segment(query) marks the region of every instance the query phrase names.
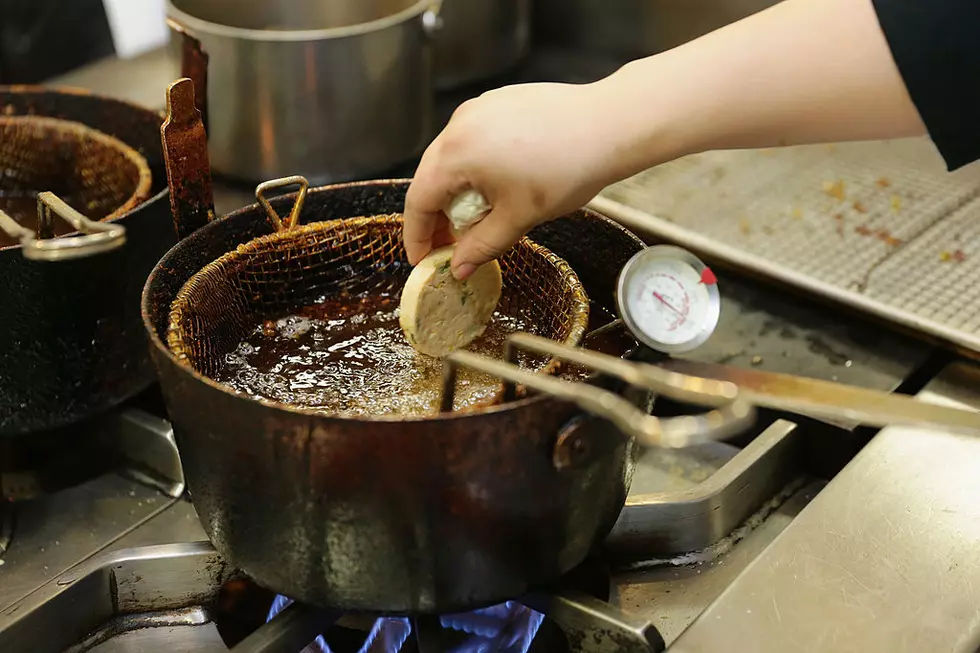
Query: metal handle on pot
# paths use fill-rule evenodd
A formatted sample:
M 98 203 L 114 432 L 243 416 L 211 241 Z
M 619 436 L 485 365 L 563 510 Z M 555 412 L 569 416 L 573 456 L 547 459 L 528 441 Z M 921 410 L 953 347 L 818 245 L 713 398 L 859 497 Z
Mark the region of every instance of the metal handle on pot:
M 126 243 L 125 228 L 119 224 L 103 223 L 90 220 L 74 209 L 54 194 L 46 191 L 38 194 L 38 229 L 37 233 L 21 225 L 4 212 L 0 210 L 0 228 L 10 236 L 19 240 L 24 258 L 40 261 L 57 261 L 82 258 L 114 250 Z M 53 214 L 57 216 L 85 235 L 79 236 L 54 238 Z
M 304 205 L 309 185 L 308 179 L 301 176 L 292 176 L 264 182 L 258 185 L 255 192 L 256 198 L 265 211 L 270 221 L 277 231 L 289 230 L 298 225 L 300 214 Z M 294 205 L 284 222 L 266 196 L 269 191 L 276 190 L 296 185 L 300 186 Z
M 584 410 L 608 420 L 645 447 L 682 448 L 710 441 L 725 439 L 739 433 L 752 424 L 755 414 L 753 407 L 738 397 L 738 388 L 733 384 L 668 372 L 651 365 L 628 362 L 618 358 L 560 344 L 550 340 L 526 334 L 515 334 L 508 339 L 508 357 L 512 358 L 517 347 L 579 364 L 616 377 L 632 385 L 656 392 L 680 401 L 715 407 L 706 413 L 662 419 L 643 412 L 626 399 L 614 393 L 589 384 L 564 381 L 553 377 L 526 371 L 509 362 L 499 361 L 464 351 L 455 352 L 446 358 L 442 410 L 451 410 L 458 367 L 465 366 L 501 378 L 509 385 L 516 384 L 574 403 Z
M 213 193 L 206 134 L 200 112 L 195 105 L 195 92 L 193 80 L 182 78 L 169 85 L 166 95 L 166 118 L 161 127 L 161 140 L 168 183 L 172 214 L 178 237 L 182 239 L 214 219 Z

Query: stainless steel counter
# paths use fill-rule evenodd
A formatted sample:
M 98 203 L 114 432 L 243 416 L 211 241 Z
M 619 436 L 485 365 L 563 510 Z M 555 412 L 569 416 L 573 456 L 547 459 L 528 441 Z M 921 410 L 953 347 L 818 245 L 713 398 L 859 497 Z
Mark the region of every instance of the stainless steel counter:
M 971 653 L 980 649 L 980 439 L 920 429 L 892 428 L 883 430 L 725 590 L 669 650 L 679 653 L 706 653 L 729 649 L 734 641 L 740 650 L 762 653 L 804 652 L 919 653 Z M 980 410 L 980 367 L 959 364 L 950 367 L 919 394 L 921 400 Z

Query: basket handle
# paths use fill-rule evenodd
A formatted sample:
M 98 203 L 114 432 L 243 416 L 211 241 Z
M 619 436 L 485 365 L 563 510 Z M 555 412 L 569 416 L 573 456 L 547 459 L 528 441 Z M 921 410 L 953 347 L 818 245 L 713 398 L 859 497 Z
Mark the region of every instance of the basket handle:
M 126 243 L 125 228 L 117 224 L 97 222 L 88 219 L 53 193 L 46 191 L 38 194 L 38 233 L 21 225 L 5 212 L 0 211 L 0 229 L 20 242 L 24 258 L 40 261 L 57 261 L 83 258 L 117 249 Z M 53 215 L 56 215 L 84 235 L 79 236 L 54 238 Z
M 634 386 L 653 391 L 680 401 L 713 407 L 706 413 L 663 419 L 647 414 L 619 395 L 586 383 L 565 381 L 549 376 L 524 370 L 510 362 L 500 361 L 464 351 L 453 352 L 445 361 L 442 411 L 452 410 L 457 369 L 462 365 L 502 379 L 508 384 L 519 384 L 541 393 L 574 403 L 587 412 L 609 420 L 625 435 L 634 438 L 642 446 L 660 448 L 683 448 L 710 441 L 726 439 L 742 431 L 753 423 L 755 415 L 754 407 L 738 397 L 738 388 L 734 384 L 669 372 L 652 365 L 625 361 L 616 357 L 558 343 L 541 337 L 518 332 L 507 340 L 508 357 L 512 359 L 517 347 L 588 367 L 620 379 Z
M 309 183 L 305 177 L 299 176 L 291 176 L 263 182 L 256 187 L 255 195 L 257 200 L 264 209 L 269 219 L 276 231 L 286 231 L 292 229 L 298 225 L 300 215 L 306 199 Z M 284 222 L 266 196 L 271 191 L 277 190 L 296 185 L 300 187 L 293 206 Z
M 161 127 L 161 139 L 169 191 L 172 214 L 178 238 L 183 239 L 215 218 L 214 204 L 207 138 L 200 112 L 195 105 L 195 93 L 194 82 L 189 78 L 183 78 L 171 83 L 166 92 L 166 118 Z

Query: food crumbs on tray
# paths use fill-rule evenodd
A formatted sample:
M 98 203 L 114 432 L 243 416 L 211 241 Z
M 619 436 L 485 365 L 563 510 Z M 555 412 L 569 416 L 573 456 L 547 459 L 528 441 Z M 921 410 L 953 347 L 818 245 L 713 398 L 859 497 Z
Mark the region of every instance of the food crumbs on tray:
M 948 251 L 943 251 L 940 255 L 940 262 L 950 262 L 961 263 L 966 260 L 966 254 L 962 250 L 958 249 L 952 252 Z
M 859 201 L 855 201 L 852 206 L 855 211 L 861 214 L 864 214 L 868 212 L 867 208 Z
M 865 225 L 860 225 L 855 228 L 855 232 L 862 236 L 871 236 L 874 232 L 870 228 Z
M 801 208 L 797 207 L 792 210 L 792 217 L 795 219 L 801 219 L 803 216 L 803 212 Z
M 823 184 L 823 191 L 828 195 L 840 201 L 844 200 L 846 195 L 845 188 L 845 182 L 842 180 L 838 180 L 833 182 L 829 181 L 825 181 Z
M 891 183 L 889 179 L 883 177 L 878 179 L 875 183 L 880 188 L 887 188 L 891 186 Z
M 840 213 L 833 215 L 833 219 L 837 222 L 835 230 L 839 237 L 844 237 L 844 216 Z
M 891 235 L 889 231 L 885 229 L 881 229 L 875 234 L 879 240 L 890 246 L 896 246 L 901 245 L 903 241 Z
M 891 207 L 892 211 L 896 213 L 900 211 L 902 204 L 902 198 L 896 195 L 891 196 Z
M 742 234 L 748 236 L 751 232 L 751 225 L 747 218 L 741 218 L 739 221 L 739 230 Z
M 752 357 L 751 361 L 751 365 L 756 366 L 760 366 L 763 362 L 763 358 L 757 355 Z

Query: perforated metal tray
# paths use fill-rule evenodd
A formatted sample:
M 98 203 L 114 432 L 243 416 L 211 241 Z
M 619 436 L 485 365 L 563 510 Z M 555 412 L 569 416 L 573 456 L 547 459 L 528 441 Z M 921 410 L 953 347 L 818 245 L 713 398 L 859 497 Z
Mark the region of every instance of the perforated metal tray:
M 605 189 L 589 206 L 633 228 L 695 250 L 733 266 L 770 277 L 842 303 L 975 354 L 980 354 L 980 166 L 970 166 L 949 174 L 931 142 L 922 138 L 891 141 L 793 147 L 768 150 L 722 151 L 690 156 L 655 168 Z

